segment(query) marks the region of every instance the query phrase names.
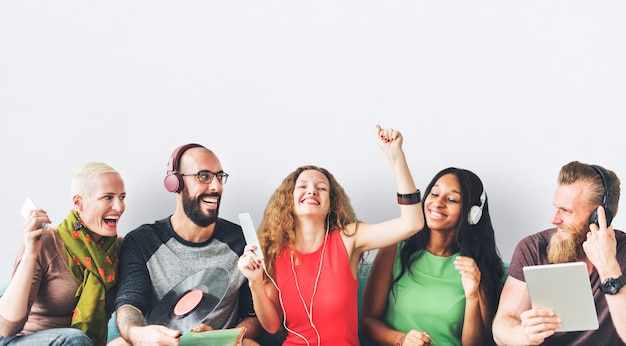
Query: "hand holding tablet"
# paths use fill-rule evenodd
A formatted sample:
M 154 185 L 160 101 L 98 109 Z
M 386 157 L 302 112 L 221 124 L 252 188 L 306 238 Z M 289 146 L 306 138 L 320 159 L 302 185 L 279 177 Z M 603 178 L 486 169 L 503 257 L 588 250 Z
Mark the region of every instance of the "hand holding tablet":
M 562 321 L 562 326 L 555 331 L 559 332 L 591 330 L 598 330 L 598 319 L 586 265 L 584 262 L 527 266 L 523 268 L 525 279 L 533 308 L 543 308 L 553 310 Z

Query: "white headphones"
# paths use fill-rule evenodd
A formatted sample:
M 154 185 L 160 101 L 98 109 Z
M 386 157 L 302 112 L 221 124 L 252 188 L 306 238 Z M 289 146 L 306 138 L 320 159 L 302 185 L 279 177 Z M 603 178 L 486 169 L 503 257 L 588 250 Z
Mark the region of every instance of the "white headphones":
M 480 197 L 480 205 L 473 205 L 470 209 L 468 216 L 468 221 L 470 225 L 474 225 L 478 223 L 479 222 L 482 215 L 482 211 L 486 200 L 486 195 L 484 190 L 483 190 Z

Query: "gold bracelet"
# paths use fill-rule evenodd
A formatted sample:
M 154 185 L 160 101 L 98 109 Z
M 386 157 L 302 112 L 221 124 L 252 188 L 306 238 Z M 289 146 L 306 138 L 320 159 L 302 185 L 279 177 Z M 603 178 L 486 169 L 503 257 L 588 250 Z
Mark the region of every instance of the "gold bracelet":
M 416 204 L 421 202 L 421 193 L 419 189 L 414 193 L 407 194 L 403 194 L 397 193 L 397 200 L 398 204 L 403 205 L 409 205 Z

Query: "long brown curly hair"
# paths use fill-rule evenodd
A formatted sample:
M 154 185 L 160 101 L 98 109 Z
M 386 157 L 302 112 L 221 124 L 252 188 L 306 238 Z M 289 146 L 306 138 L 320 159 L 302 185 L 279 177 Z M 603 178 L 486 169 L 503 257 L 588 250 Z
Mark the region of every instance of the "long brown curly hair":
M 311 165 L 299 167 L 285 178 L 268 201 L 258 232 L 260 244 L 263 250 L 267 272 L 273 277 L 276 257 L 286 248 L 294 248 L 296 239 L 295 228 L 293 195 L 296 181 L 301 173 L 308 170 L 318 171 L 325 175 L 330 184 L 330 191 L 329 229 L 333 231 L 336 227 L 350 237 L 354 234 L 347 234 L 345 229 L 348 224 L 357 221 L 355 213 L 344 190 L 329 171 L 323 168 Z

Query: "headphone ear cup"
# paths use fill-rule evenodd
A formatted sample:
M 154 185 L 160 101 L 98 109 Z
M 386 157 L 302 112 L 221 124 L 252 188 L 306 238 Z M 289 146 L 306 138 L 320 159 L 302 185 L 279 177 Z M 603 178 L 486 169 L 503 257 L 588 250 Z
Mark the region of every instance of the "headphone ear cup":
M 595 224 L 599 227 L 598 219 L 597 210 L 594 209 L 591 215 L 590 214 L 589 224 Z
M 598 218 L 597 209 L 594 209 L 591 215 L 589 220 L 589 224 L 596 224 L 599 228 L 599 223 Z M 613 217 L 613 215 L 611 211 L 605 208 L 605 212 L 607 227 L 611 224 Z
M 470 210 L 468 216 L 468 221 L 470 225 L 474 225 L 478 223 L 479 222 L 482 215 L 482 211 L 481 207 L 475 205 L 470 208 Z
M 605 208 L 605 212 L 606 218 L 607 227 L 610 226 L 613 218 L 613 215 L 611 211 Z
M 177 193 L 181 191 L 183 185 L 182 178 L 180 175 L 173 173 L 168 173 L 165 178 L 164 181 L 164 185 L 167 191 Z
M 184 152 L 188 149 L 198 147 L 204 148 L 202 145 L 194 143 L 190 143 L 188 144 L 182 145 L 174 150 L 167 165 L 167 173 L 164 179 L 164 185 L 167 191 L 177 193 L 181 191 L 184 185 L 182 176 L 176 172 L 179 170 L 179 164 L 180 158 Z

